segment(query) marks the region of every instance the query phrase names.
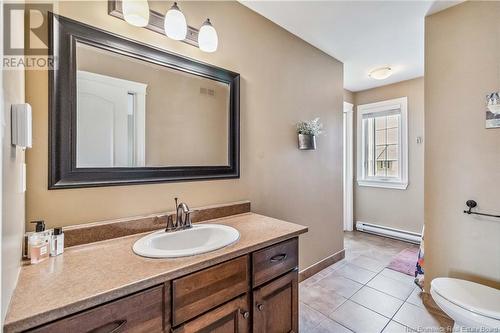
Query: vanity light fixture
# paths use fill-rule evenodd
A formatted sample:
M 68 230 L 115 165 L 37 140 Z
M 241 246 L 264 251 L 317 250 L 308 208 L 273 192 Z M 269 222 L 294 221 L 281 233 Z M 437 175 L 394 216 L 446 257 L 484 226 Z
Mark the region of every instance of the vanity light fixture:
M 186 18 L 180 9 L 177 2 L 174 2 L 170 9 L 164 14 L 149 9 L 148 0 L 108 0 L 108 14 L 124 20 L 130 24 L 139 27 L 144 27 L 150 30 L 167 36 L 172 39 L 177 40 L 196 47 L 205 52 L 211 53 L 216 51 L 218 47 L 218 35 L 209 18 L 207 18 L 199 30 L 196 28 L 188 25 Z
M 203 24 L 199 31 L 198 37 L 198 41 L 199 47 L 202 51 L 211 53 L 216 51 L 218 46 L 218 37 L 217 33 L 215 29 L 211 23 L 209 18 L 203 23 Z
M 165 16 L 164 25 L 165 33 L 169 38 L 180 41 L 185 39 L 187 34 L 187 24 L 186 19 L 184 15 L 179 8 L 176 1 L 173 5 L 168 11 Z
M 378 80 L 382 80 L 386 79 L 392 75 L 392 68 L 387 66 L 388 67 L 383 67 L 372 70 L 368 75 L 370 78 Z
M 150 12 L 149 7 L 147 0 L 122 0 L 122 6 L 123 16 L 125 21 L 132 25 L 139 27 L 144 27 L 148 25 L 149 21 Z

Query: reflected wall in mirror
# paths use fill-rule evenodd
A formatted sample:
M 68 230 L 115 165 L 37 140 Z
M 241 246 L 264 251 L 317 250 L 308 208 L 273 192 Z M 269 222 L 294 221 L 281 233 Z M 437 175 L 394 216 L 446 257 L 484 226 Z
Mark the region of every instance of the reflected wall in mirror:
M 228 165 L 229 84 L 212 80 L 156 64 L 118 54 L 78 42 L 76 47 L 77 73 L 77 168 L 106 167 L 140 167 Z
M 50 130 L 49 189 L 116 185 L 140 183 L 239 177 L 239 74 L 151 47 L 54 14 L 50 14 L 50 51 L 54 58 L 55 70 L 50 73 Z

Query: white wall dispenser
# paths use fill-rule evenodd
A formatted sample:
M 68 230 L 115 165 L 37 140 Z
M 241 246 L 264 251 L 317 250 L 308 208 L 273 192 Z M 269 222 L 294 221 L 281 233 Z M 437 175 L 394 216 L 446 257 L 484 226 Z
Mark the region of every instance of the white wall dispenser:
M 13 104 L 11 108 L 11 127 L 12 125 L 11 134 L 12 144 L 23 149 L 30 148 L 32 147 L 32 109 L 30 105 L 26 103 L 22 104 Z

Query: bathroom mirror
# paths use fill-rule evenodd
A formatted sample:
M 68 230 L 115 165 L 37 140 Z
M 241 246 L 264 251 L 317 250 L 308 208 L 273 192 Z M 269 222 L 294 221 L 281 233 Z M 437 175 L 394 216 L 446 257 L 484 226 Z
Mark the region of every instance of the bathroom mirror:
M 50 150 L 49 189 L 142 183 L 239 177 L 239 75 L 235 73 L 142 44 L 57 15 L 51 15 L 51 53 L 54 57 L 54 68 L 50 76 Z
M 199 76 L 98 48 L 81 42 L 76 42 L 76 168 L 112 167 L 143 167 L 228 165 L 228 138 L 230 85 L 225 82 L 221 82 Z

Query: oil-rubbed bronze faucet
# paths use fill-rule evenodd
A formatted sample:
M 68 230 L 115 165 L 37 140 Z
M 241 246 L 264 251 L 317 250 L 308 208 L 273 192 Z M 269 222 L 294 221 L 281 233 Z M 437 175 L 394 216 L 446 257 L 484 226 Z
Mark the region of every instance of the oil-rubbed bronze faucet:
M 164 232 L 170 232 L 188 229 L 192 227 L 192 216 L 195 210 L 190 210 L 186 203 L 178 203 L 178 199 L 176 196 L 175 200 L 176 214 L 175 222 L 172 215 L 167 216 L 167 226 Z

